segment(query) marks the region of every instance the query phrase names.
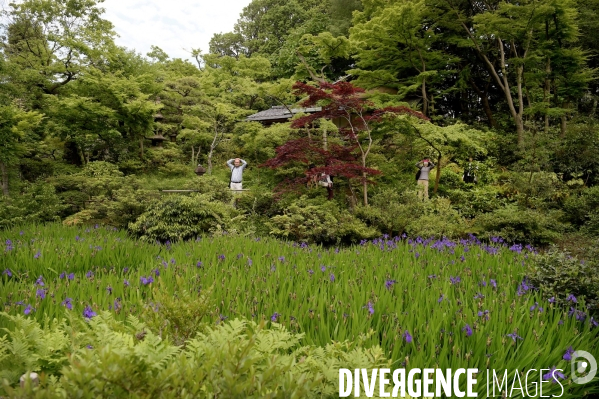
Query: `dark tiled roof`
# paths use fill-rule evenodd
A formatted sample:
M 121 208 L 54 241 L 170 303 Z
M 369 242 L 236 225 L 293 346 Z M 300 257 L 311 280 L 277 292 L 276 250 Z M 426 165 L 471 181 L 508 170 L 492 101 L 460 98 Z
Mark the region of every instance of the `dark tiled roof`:
M 246 117 L 246 121 L 256 121 L 275 120 L 279 120 L 290 119 L 293 114 L 302 113 L 312 113 L 316 112 L 321 111 L 321 107 L 303 108 L 290 108 L 292 113 L 291 115 L 288 109 L 283 106 L 274 106 L 267 110 L 261 111 L 255 114 Z

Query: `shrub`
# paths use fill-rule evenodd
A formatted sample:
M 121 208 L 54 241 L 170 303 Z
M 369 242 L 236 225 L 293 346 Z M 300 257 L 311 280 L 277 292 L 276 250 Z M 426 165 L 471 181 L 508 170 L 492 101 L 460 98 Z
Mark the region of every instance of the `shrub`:
M 182 188 L 185 189 L 198 190 L 199 193 L 204 195 L 211 200 L 215 201 L 219 201 L 227 203 L 231 202 L 233 196 L 229 187 L 228 184 L 214 176 L 202 175 L 204 176 L 195 176 L 184 183 Z
M 581 260 L 572 256 L 566 251 L 561 251 L 553 247 L 546 253 L 536 256 L 528 264 L 527 275 L 533 285 L 541 290 L 547 298 L 555 297 L 556 302 L 566 305 L 573 303 L 567 299 L 569 295 L 573 295 L 579 300 L 583 298 L 589 308 L 599 313 L 599 260 L 598 253 L 593 256 L 589 253 L 591 259 Z
M 54 187 L 49 184 L 41 182 L 31 184 L 26 182 L 23 186 L 21 195 L 13 197 L 0 197 L 0 228 L 7 228 L 12 225 L 28 223 L 37 223 L 53 221 L 58 221 L 67 208 L 56 193 Z
M 141 173 L 145 170 L 145 164 L 138 160 L 132 159 L 117 163 L 118 167 L 121 172 L 125 175 L 129 175 Z
M 188 165 L 178 163 L 174 162 L 170 162 L 158 168 L 159 174 L 165 177 L 172 177 L 193 176 L 194 168 Z
M 415 192 L 411 191 L 398 192 L 392 189 L 386 189 L 372 196 L 370 206 L 356 206 L 355 211 L 356 217 L 382 232 L 391 235 L 398 236 L 405 232 L 414 219 L 424 214 L 425 205 L 417 196 Z
M 71 325 L 55 322 L 49 327 L 42 328 L 37 322 L 20 316 L 2 315 L 11 319 L 16 327 L 7 331 L 8 336 L 0 339 L 0 377 L 8 380 L 0 394 L 10 397 L 41 397 L 50 399 L 67 397 L 116 398 L 124 397 L 147 398 L 217 397 L 222 398 L 319 398 L 338 396 L 339 380 L 338 368 L 390 368 L 391 363 L 384 355 L 380 347 L 362 348 L 367 337 L 361 336 L 354 342 L 335 342 L 322 347 L 300 344 L 304 334 L 292 334 L 281 324 L 256 323 L 252 321 L 235 320 L 210 327 L 189 341 L 183 349 L 162 340 L 144 324 L 131 315 L 125 323 L 116 322 L 110 312 L 102 312 L 87 323 L 74 319 Z M 43 372 L 39 386 L 17 387 L 19 376 L 29 371 Z
M 448 198 L 436 197 L 424 203 L 424 211 L 422 215 L 418 217 L 414 217 L 406 228 L 407 233 L 411 236 L 432 237 L 447 237 L 454 238 L 464 236 L 469 230 L 469 223 L 461 217 L 457 211 L 451 207 L 451 203 Z
M 477 186 L 470 190 L 465 190 L 461 189 L 455 190 L 449 190 L 447 193 L 453 207 L 463 216 L 467 218 L 473 218 L 479 214 L 491 212 L 504 206 L 505 206 L 505 199 L 501 197 L 500 193 L 494 186 Z
M 150 205 L 148 209 L 133 223 L 129 225 L 130 231 L 138 236 L 143 240 L 173 241 L 190 239 L 210 231 L 226 229 L 232 224 L 234 210 L 231 206 L 218 202 L 211 201 L 209 196 L 202 194 L 194 194 L 189 196 L 181 195 L 170 195 Z
M 563 214 L 561 211 L 548 211 L 543 212 L 531 209 L 522 208 L 512 204 L 489 213 L 476 217 L 475 224 L 482 238 L 489 238 L 493 236 L 500 236 L 510 242 L 515 242 L 532 244 L 537 245 L 546 245 L 551 243 L 555 240 L 564 232 L 568 229 L 568 225 L 562 222 Z
M 568 221 L 577 226 L 581 227 L 588 233 L 595 235 L 599 235 L 599 186 L 592 187 L 582 190 L 579 194 L 570 196 L 564 203 L 564 207 L 565 215 Z
M 188 340 L 194 337 L 201 329 L 201 324 L 200 320 L 210 312 L 212 304 L 210 300 L 210 290 L 200 293 L 187 291 L 183 287 L 184 285 L 179 276 L 176 276 L 178 289 L 172 294 L 158 285 L 153 287 L 153 291 L 152 295 L 153 301 L 145 304 L 142 312 L 140 318 L 148 327 L 151 331 L 156 331 L 161 338 L 167 338 L 175 345 L 181 346 Z
M 309 201 L 304 195 L 299 200 L 284 209 L 284 213 L 270 218 L 269 225 L 272 235 L 279 237 L 293 240 L 325 244 L 354 243 L 362 239 L 373 238 L 380 234 L 376 229 L 367 226 L 361 221 L 350 214 L 341 212 L 338 206 L 335 202 L 320 198 Z

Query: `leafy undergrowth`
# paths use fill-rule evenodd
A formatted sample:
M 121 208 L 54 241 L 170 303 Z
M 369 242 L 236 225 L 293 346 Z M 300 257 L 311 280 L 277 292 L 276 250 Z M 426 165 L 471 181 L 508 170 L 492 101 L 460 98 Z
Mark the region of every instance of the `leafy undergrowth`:
M 517 370 L 557 367 L 564 370 L 565 397 L 579 397 L 599 390 L 599 378 L 583 386 L 571 383 L 568 350 L 583 350 L 599 356 L 598 324 L 584 295 L 592 293 L 591 284 L 583 290 L 577 279 L 555 287 L 533 266 L 538 258 L 533 247 L 509 246 L 496 237 L 486 244 L 473 237 L 461 241 L 383 237 L 346 248 L 330 249 L 299 243 L 234 236 L 226 234 L 177 243 L 152 244 L 131 239 L 122 232 L 103 227 L 81 229 L 52 225 L 4 232 L 5 249 L 0 255 L 4 268 L 0 296 L 7 316 L 0 318 L 0 326 L 15 332 L 18 315 L 49 326 L 56 320 L 66 319 L 65 332 L 77 319 L 88 319 L 90 327 L 99 318 L 131 323 L 133 316 L 147 325 L 147 334 L 185 353 L 190 350 L 197 333 L 206 334 L 223 328 L 231 319 L 249 320 L 247 325 L 265 326 L 267 331 L 283 327 L 304 346 L 320 351 L 333 341 L 358 343 L 363 350 L 380 348 L 381 355 L 393 362 L 393 367 L 470 368 L 508 370 L 511 382 Z M 91 345 L 98 350 L 104 345 L 93 341 L 67 344 L 73 354 L 77 345 Z M 537 290 L 526 275 L 535 269 L 534 280 L 543 288 Z M 78 356 L 66 356 L 70 365 L 82 364 Z M 22 366 L 19 372 L 46 370 L 38 367 Z M 255 392 L 241 397 L 266 396 L 266 391 Z M 560 295 L 548 296 L 544 289 L 558 290 Z M 577 270 L 575 262 L 568 260 L 568 270 Z M 328 370 L 337 373 L 338 363 L 331 363 Z M 18 382 L 17 374 L 11 374 L 10 385 Z M 288 348 L 284 354 L 290 357 L 295 349 Z M 559 384 L 550 385 L 559 396 Z M 12 344 L 12 338 L 5 338 L 6 345 Z M 68 335 L 70 341 L 81 335 Z M 303 355 L 294 360 L 300 364 Z

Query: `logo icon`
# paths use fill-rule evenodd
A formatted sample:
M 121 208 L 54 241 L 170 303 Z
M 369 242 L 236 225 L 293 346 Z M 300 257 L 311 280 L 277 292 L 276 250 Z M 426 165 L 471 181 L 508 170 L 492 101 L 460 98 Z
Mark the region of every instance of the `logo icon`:
M 590 353 L 580 350 L 576 350 L 572 355 L 571 365 L 571 369 L 572 381 L 577 384 L 584 384 L 590 382 L 594 378 L 597 373 L 597 362 L 595 358 Z

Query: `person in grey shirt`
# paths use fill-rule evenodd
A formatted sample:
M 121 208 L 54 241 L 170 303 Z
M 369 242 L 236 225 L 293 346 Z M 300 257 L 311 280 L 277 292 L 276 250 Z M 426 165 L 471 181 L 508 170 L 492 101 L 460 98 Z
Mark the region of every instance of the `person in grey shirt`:
M 424 159 L 416 163 L 416 167 L 420 169 L 417 183 L 419 187 L 418 193 L 418 197 L 425 200 L 428 200 L 429 196 L 428 197 L 429 172 L 436 166 L 428 160 L 429 159 Z
M 239 158 L 235 158 L 227 161 L 227 166 L 231 169 L 230 188 L 232 190 L 242 190 L 242 180 L 243 170 L 247 167 L 247 162 Z

